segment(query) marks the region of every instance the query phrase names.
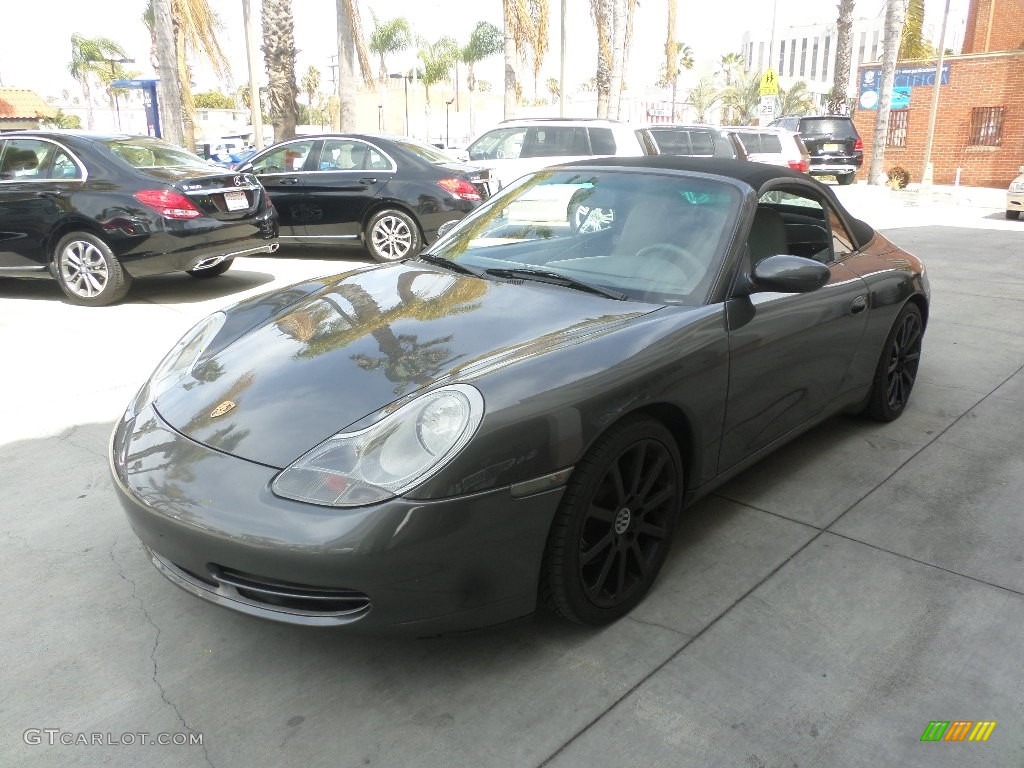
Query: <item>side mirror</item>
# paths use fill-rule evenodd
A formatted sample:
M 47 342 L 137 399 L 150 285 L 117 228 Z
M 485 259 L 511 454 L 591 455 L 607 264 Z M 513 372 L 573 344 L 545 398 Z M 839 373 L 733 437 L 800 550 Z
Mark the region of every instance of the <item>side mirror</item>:
M 449 220 L 440 225 L 437 231 L 437 234 L 438 240 L 449 232 L 457 225 L 458 221 L 456 220 Z
M 770 291 L 788 293 L 802 293 L 814 291 L 826 284 L 830 278 L 830 270 L 824 264 L 807 258 L 790 255 L 776 255 L 765 258 L 756 265 L 750 277 L 751 292 L 762 291 Z
M 468 151 L 463 149 L 463 150 L 452 151 L 456 159 L 462 162 L 470 162 L 470 156 Z

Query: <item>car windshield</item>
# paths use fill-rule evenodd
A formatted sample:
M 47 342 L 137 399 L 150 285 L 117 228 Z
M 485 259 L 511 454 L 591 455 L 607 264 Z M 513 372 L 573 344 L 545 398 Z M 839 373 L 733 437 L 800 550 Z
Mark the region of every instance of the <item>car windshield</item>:
M 740 191 L 728 183 L 702 177 L 621 170 L 554 170 L 535 173 L 506 189 L 465 220 L 450 236 L 442 239 L 429 252 L 430 256 L 443 258 L 483 274 L 533 271 L 563 276 L 570 281 L 638 301 L 680 304 L 703 304 L 719 271 L 737 217 L 741 199 Z
M 110 139 L 103 142 L 117 157 L 136 168 L 191 168 L 208 171 L 212 168 L 209 163 L 195 155 L 179 147 L 158 139 L 142 137 L 133 137 L 125 139 Z
M 827 118 L 805 118 L 801 119 L 800 133 L 807 136 L 822 136 L 826 135 L 838 138 L 855 138 L 855 132 L 852 121 L 843 119 Z

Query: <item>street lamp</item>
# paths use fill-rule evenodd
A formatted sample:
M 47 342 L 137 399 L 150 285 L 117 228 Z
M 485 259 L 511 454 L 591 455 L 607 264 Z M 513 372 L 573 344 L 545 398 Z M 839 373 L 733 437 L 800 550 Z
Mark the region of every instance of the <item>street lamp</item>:
M 389 79 L 404 79 L 405 119 L 405 135 L 409 137 L 409 113 L 408 109 L 409 105 L 408 98 L 408 83 L 412 78 L 412 74 L 402 74 L 394 73 L 389 75 Z
M 449 110 L 450 106 L 455 102 L 455 96 L 451 99 L 446 101 L 446 123 L 445 146 L 446 150 L 450 146 L 449 127 Z
M 102 60 L 110 64 L 112 78 L 117 76 L 116 68 L 116 64 L 135 63 L 135 59 L 125 58 L 103 58 Z M 122 131 L 118 97 L 116 89 L 112 89 L 115 106 L 117 128 L 119 132 Z

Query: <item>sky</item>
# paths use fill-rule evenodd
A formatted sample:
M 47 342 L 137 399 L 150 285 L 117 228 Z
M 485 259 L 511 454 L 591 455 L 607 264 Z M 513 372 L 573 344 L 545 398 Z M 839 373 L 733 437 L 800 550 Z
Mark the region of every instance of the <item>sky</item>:
M 67 75 L 71 34 L 110 38 L 120 43 L 137 62 L 125 66 L 139 71 L 142 77 L 154 76 L 149 63 L 149 34 L 141 20 L 145 0 L 120 0 L 115 13 L 97 13 L 96 4 L 74 0 L 37 0 L 12 4 L 3 12 L 6 30 L 36 29 L 40 18 L 46 19 L 47 35 L 5 34 L 0 50 L 0 82 L 3 86 L 31 88 L 44 97 L 60 97 L 64 90 L 80 96 L 80 87 Z M 722 54 L 739 50 L 743 32 L 769 27 L 775 9 L 778 27 L 835 19 L 835 0 L 678 0 L 678 39 L 694 48 L 698 73 L 714 71 L 714 64 Z M 447 34 L 464 44 L 478 20 L 486 20 L 501 26 L 501 0 L 360 0 L 366 35 L 372 27 L 370 7 L 382 21 L 404 15 L 417 33 L 431 40 Z M 330 86 L 330 57 L 336 50 L 334 0 L 294 0 L 299 77 L 310 64 L 321 70 L 324 91 Z M 627 82 L 653 81 L 664 53 L 666 0 L 640 0 L 635 22 L 635 42 Z M 593 75 L 596 50 L 588 0 L 567 0 L 567 84 L 570 89 Z M 220 40 L 231 65 L 235 87 L 246 80 L 246 55 L 242 25 L 242 0 L 208 0 L 225 25 Z M 541 82 L 559 73 L 559 0 L 549 0 L 551 18 L 550 49 Z M 951 0 L 947 46 L 960 44 L 968 0 Z M 500 55 L 479 64 L 476 75 L 500 88 L 503 75 Z M 938 29 L 945 0 L 926 0 L 926 28 Z M 856 14 L 868 16 L 883 12 L 884 0 L 856 0 Z M 228 89 L 197 66 L 195 77 L 197 90 Z M 415 62 L 395 57 L 387 62 L 393 72 Z M 258 23 L 260 0 L 251 0 Z

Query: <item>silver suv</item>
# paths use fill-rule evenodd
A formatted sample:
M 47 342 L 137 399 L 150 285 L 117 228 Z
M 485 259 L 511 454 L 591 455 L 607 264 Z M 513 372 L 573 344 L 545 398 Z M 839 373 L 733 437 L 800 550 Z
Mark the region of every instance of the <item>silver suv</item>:
M 505 121 L 482 135 L 469 145 L 462 158 L 471 162 L 476 166 L 490 169 L 492 181 L 497 180 L 499 189 L 525 174 L 551 165 L 593 157 L 616 156 L 638 156 L 646 154 L 633 128 L 625 123 L 608 120 L 588 119 L 526 118 Z
M 806 173 L 809 171 L 810 157 L 807 149 L 797 133 L 777 127 L 736 126 L 728 128 L 742 141 L 748 155 L 748 160 L 787 167 Z

